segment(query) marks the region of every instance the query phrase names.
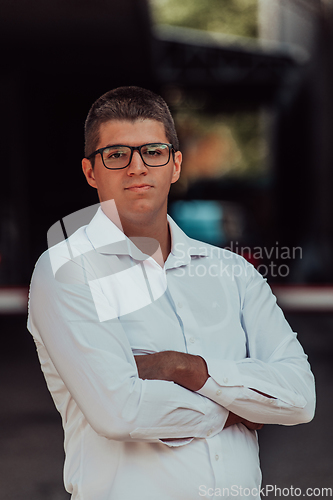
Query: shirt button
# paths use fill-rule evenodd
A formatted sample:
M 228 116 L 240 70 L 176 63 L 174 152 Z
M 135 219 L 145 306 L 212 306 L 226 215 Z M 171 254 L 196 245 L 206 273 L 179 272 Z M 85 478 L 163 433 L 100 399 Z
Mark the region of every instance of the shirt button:
M 218 461 L 219 460 L 219 456 L 217 453 L 215 456 L 215 460 Z
M 212 433 L 213 432 L 212 429 L 207 432 L 207 437 L 209 437 Z
M 216 391 L 216 395 L 220 395 L 222 391 L 220 389 Z
M 226 383 L 228 383 L 228 379 L 226 376 L 224 379 L 223 377 L 223 382 Z
M 195 343 L 195 339 L 192 337 L 189 339 L 191 343 Z

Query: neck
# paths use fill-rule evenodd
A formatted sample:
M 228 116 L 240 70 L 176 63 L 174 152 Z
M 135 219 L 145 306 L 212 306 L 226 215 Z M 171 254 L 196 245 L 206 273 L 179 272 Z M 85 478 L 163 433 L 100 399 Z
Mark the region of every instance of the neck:
M 121 219 L 122 227 L 125 235 L 131 239 L 139 247 L 141 251 L 150 255 L 163 267 L 166 260 L 171 250 L 171 237 L 169 229 L 169 225 L 166 216 L 161 220 L 151 219 L 148 224 L 146 220 L 141 223 L 137 221 L 133 225 L 132 221 L 128 221 L 122 218 Z M 156 249 L 156 241 L 159 245 Z

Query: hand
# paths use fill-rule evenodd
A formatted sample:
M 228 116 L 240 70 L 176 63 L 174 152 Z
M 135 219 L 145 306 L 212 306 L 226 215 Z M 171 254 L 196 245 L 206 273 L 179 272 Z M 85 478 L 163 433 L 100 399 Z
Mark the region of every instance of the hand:
M 230 426 L 235 424 L 240 423 L 244 424 L 248 429 L 253 430 L 259 430 L 263 428 L 263 424 L 262 424 L 251 422 L 231 412 L 230 411 L 227 420 L 225 424 L 224 429 Z
M 196 391 L 202 388 L 209 376 L 206 363 L 202 357 L 176 351 L 164 351 L 156 353 L 145 355 L 134 356 L 137 366 L 140 379 L 162 380 L 172 381 L 192 391 Z

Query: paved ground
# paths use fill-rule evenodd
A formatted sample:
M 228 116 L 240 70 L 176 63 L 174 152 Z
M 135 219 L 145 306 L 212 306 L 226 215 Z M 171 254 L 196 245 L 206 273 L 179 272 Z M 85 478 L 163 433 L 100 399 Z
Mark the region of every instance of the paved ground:
M 0 329 L 3 341 L 3 349 L 0 355 L 0 402 L 0 500 L 68 500 L 69 496 L 64 490 L 62 483 L 62 473 L 63 455 L 61 423 L 47 390 L 40 370 L 32 341 L 25 328 L 25 318 L 21 316 L 0 316 Z M 317 381 L 318 404 L 316 418 L 312 423 L 296 427 L 266 426 L 260 433 L 261 456 L 264 484 L 281 488 L 281 497 L 292 497 L 292 491 L 282 490 L 292 486 L 302 488 L 302 496 L 307 488 L 333 487 L 333 432 L 331 423 L 333 411 L 332 395 L 333 383 L 333 315 L 300 315 L 294 314 L 287 317 L 295 330 L 299 332 L 299 337 L 309 356 Z M 319 491 L 315 489 L 313 497 L 326 498 Z M 272 492 L 268 497 L 275 498 Z M 278 489 L 275 496 L 279 497 Z

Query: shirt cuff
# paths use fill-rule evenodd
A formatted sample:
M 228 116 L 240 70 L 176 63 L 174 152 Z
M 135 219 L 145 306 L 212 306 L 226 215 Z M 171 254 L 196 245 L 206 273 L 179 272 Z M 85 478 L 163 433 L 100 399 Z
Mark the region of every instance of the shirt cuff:
M 228 406 L 236 399 L 240 389 L 243 385 L 241 379 L 242 377 L 235 361 L 229 360 L 210 359 L 206 361 L 208 372 L 210 376 L 203 387 L 196 392 L 214 401 L 223 406 Z
M 233 402 L 238 396 L 242 388 L 238 386 L 234 387 L 223 387 L 216 382 L 212 377 L 209 377 L 204 386 L 200 390 L 196 391 L 203 396 L 210 399 L 214 401 L 220 405 L 226 407 L 233 403 Z

